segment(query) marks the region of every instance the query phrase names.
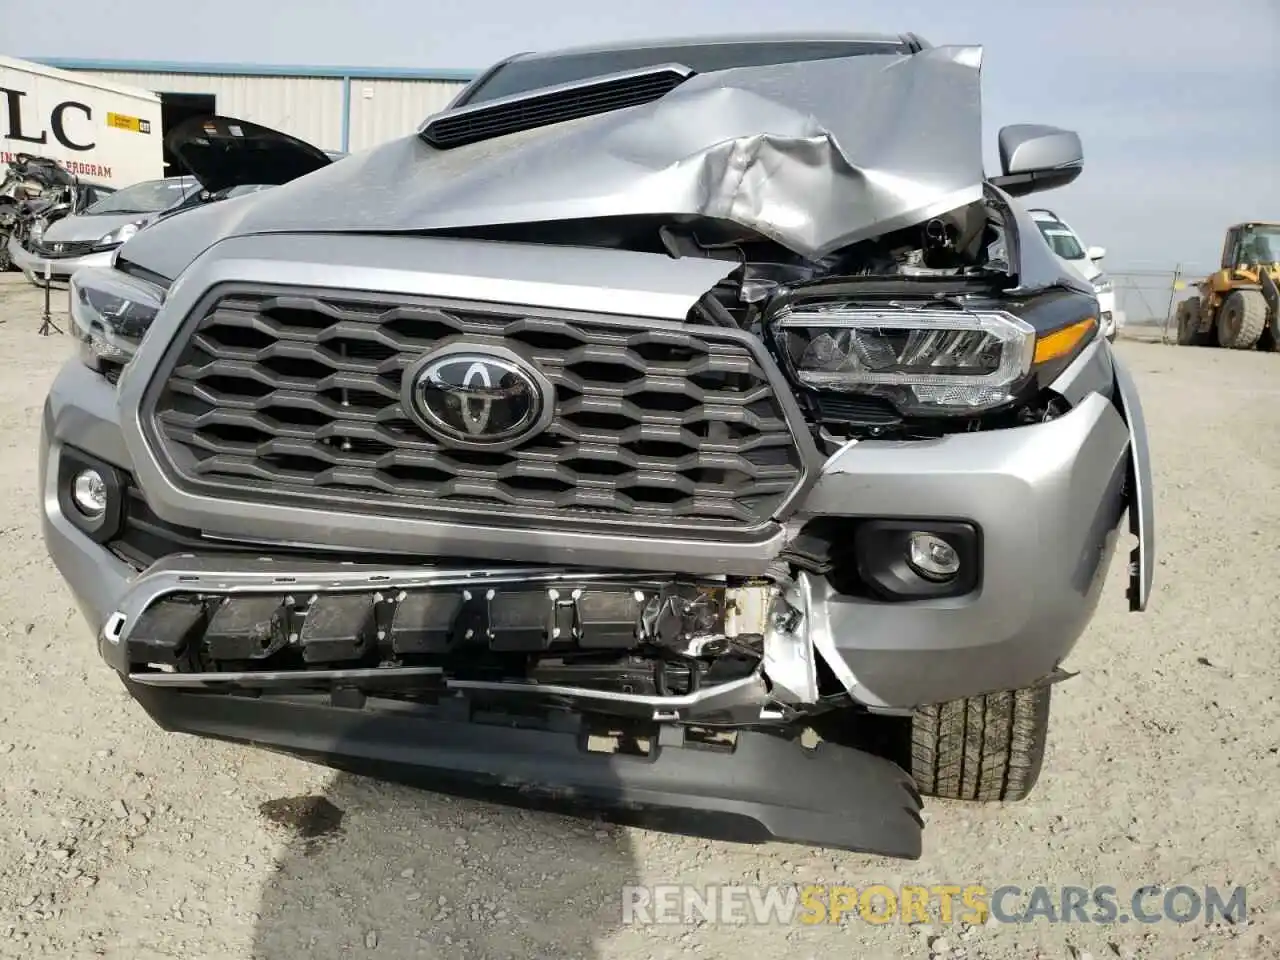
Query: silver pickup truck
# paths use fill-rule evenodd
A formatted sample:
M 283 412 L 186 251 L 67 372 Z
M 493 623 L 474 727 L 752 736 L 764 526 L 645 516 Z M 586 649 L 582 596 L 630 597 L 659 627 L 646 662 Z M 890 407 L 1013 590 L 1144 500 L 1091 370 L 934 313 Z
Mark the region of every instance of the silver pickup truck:
M 69 296 L 81 354 L 58 375 L 44 408 L 41 501 L 47 547 L 128 692 L 166 729 L 263 745 L 352 771 L 748 841 L 772 837 L 913 859 L 922 853 L 921 796 L 980 801 L 1021 799 L 1040 776 L 1052 687 L 1092 616 L 1121 534 L 1130 534 L 1128 606 L 1144 610 L 1153 584 L 1153 509 L 1147 439 L 1134 382 L 1101 333 L 1094 290 L 1062 265 L 1016 198 L 1071 183 L 1083 170 L 1080 138 L 1056 127 L 1018 125 L 999 131 L 1000 175 L 983 171 L 979 47 L 933 47 L 916 35 L 702 38 L 516 56 L 493 66 L 415 132 L 259 194 L 226 200 L 140 230 L 107 267 L 77 272 Z M 235 169 L 249 143 L 211 126 L 206 157 Z

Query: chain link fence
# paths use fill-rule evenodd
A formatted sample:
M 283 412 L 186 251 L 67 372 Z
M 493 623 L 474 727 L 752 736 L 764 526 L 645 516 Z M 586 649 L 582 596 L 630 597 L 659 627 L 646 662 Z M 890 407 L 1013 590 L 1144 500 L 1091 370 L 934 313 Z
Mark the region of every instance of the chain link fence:
M 1214 267 L 1201 264 L 1181 263 L 1166 265 L 1135 263 L 1122 269 L 1114 270 L 1103 267 L 1113 281 L 1118 307 L 1125 315 L 1125 326 L 1136 331 L 1141 328 L 1150 333 L 1159 332 L 1161 339 L 1167 341 L 1173 333 L 1172 320 L 1177 302 L 1196 293 L 1192 284 L 1214 271 Z

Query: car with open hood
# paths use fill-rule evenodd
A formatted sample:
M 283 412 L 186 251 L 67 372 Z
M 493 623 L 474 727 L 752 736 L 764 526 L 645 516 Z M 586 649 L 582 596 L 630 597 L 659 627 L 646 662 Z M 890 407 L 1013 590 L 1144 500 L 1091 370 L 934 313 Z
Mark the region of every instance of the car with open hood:
M 1140 401 L 1128 370 L 1101 333 L 1095 289 L 1056 256 L 1019 198 L 1074 181 L 1084 168 L 1080 137 L 1052 126 L 1016 125 L 999 131 L 1000 173 L 983 169 L 979 47 L 932 46 L 916 35 L 761 36 L 633 43 L 513 57 L 493 66 L 414 132 L 253 197 L 228 200 L 149 226 L 124 244 L 112 268 L 77 272 L 70 295 L 81 354 L 58 374 L 45 409 L 40 510 L 49 552 L 78 600 L 106 663 L 164 729 L 253 743 L 420 784 L 748 839 L 776 838 L 913 858 L 922 852 L 921 796 L 980 801 L 1026 797 L 1041 772 L 1052 691 L 1096 609 L 1116 546 L 1128 535 L 1128 608 L 1146 609 L 1155 568 L 1150 460 Z
M 7 250 L 12 260 L 33 282 L 41 283 L 47 265 L 52 278 L 63 281 L 83 266 L 109 266 L 117 248 L 138 231 L 159 220 L 205 204 L 283 184 L 332 163 L 328 153 L 287 134 L 235 118 L 202 115 L 182 122 L 167 133 L 164 144 L 187 174 L 134 184 L 110 195 L 24 239 L 15 235 Z
M 43 283 L 44 262 L 50 262 L 52 277 L 63 281 L 82 266 L 109 265 L 112 252 L 138 230 L 164 211 L 181 208 L 200 193 L 199 183 L 189 177 L 173 177 L 134 184 L 105 196 L 75 213 L 30 230 L 25 239 L 13 238 L 9 252 L 13 261 L 33 283 Z

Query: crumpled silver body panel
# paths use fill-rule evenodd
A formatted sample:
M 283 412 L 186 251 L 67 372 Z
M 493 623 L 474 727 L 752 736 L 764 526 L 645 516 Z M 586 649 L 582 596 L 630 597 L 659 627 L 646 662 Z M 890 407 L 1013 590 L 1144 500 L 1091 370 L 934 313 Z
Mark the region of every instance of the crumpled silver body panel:
M 419 232 L 641 215 L 722 220 L 761 234 L 808 258 L 818 258 L 845 245 L 917 223 L 982 198 L 983 178 L 979 46 L 935 47 L 914 55 L 874 55 L 736 69 L 697 75 L 655 102 L 442 151 L 411 134 L 259 196 L 221 219 L 224 235 L 289 232 Z

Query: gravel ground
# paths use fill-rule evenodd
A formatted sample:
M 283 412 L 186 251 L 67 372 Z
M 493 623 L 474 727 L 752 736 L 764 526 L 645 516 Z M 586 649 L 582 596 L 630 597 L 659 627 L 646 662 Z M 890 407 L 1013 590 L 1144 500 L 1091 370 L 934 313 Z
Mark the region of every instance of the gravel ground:
M 163 734 L 134 706 L 94 652 L 90 637 L 44 550 L 34 504 L 39 415 L 46 387 L 72 349 L 70 337 L 38 337 L 40 295 L 14 273 L 0 278 L 0 353 L 8 371 L 0 381 L 0 499 L 14 509 L 0 529 L 10 569 L 0 591 L 0 957 L 242 958 L 559 957 L 773 956 L 928 957 L 945 947 L 949 958 L 1280 957 L 1280 928 L 1275 915 L 1280 836 L 1275 798 L 1280 783 L 1279 602 L 1280 356 L 1177 348 L 1129 339 L 1118 347 L 1139 379 L 1153 440 L 1160 544 L 1155 597 L 1146 616 L 1126 613 L 1123 562 L 1116 560 L 1100 612 L 1071 665 L 1083 673 L 1059 688 L 1044 776 L 1030 800 L 1012 807 L 929 804 L 925 857 L 915 864 L 784 845 L 736 846 L 450 799 L 341 774 L 262 751 Z M 624 926 L 619 903 L 623 884 L 690 883 L 958 884 L 1114 886 L 1122 899 L 1145 884 L 1248 888 L 1248 924 L 1030 924 L 962 928 L 852 923 L 818 927 Z M 326 797 L 341 825 L 313 841 L 261 814 L 262 803 L 297 796 Z

